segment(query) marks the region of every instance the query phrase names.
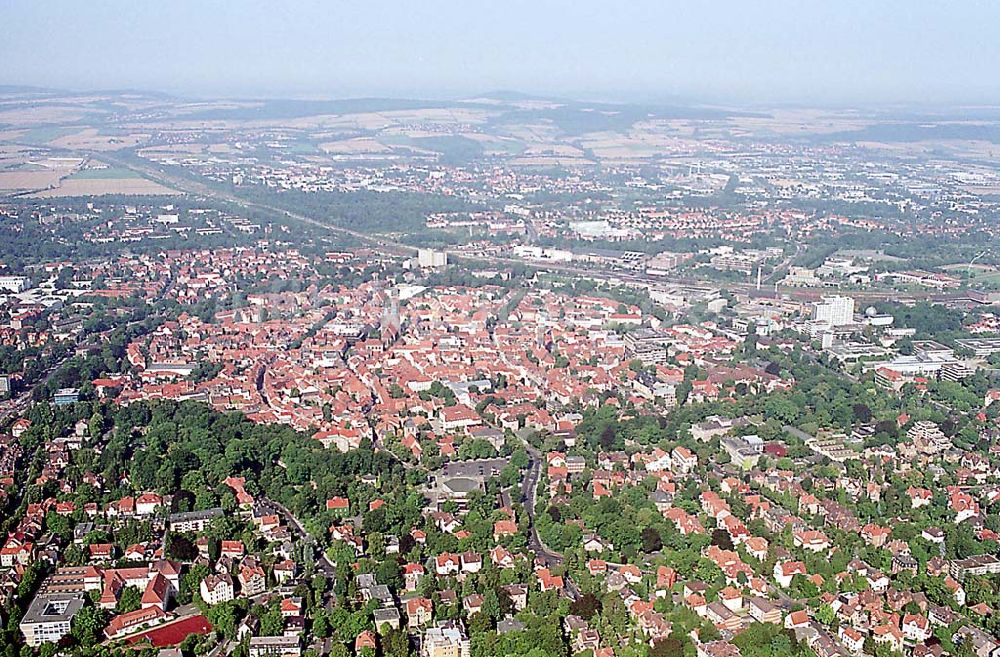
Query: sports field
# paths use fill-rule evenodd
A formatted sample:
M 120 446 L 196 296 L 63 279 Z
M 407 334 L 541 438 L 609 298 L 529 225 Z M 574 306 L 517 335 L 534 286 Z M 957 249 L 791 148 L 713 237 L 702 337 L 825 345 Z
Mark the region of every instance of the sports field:
M 197 615 L 164 625 L 130 637 L 126 640 L 130 645 L 142 642 L 148 639 L 153 647 L 164 647 L 175 646 L 181 643 L 184 639 L 193 634 L 203 635 L 212 631 L 212 626 L 204 615 Z

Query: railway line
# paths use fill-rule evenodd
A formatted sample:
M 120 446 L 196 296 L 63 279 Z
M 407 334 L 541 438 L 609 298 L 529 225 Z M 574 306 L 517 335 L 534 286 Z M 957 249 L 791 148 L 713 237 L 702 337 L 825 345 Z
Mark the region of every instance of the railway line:
M 525 266 L 544 272 L 567 274 L 596 280 L 643 286 L 676 286 L 721 288 L 753 297 L 773 298 L 786 296 L 799 301 L 815 301 L 826 295 L 841 293 L 840 288 L 812 288 L 781 286 L 775 283 L 759 286 L 752 282 L 721 282 L 684 276 L 656 276 L 628 270 L 590 268 L 551 262 L 542 262 L 488 254 L 475 254 L 452 248 L 444 250 L 450 257 L 495 266 Z M 95 156 L 115 166 L 129 169 L 157 182 L 186 193 L 224 201 L 247 210 L 261 210 L 280 215 L 290 220 L 351 238 L 384 255 L 393 256 L 416 255 L 418 247 L 351 229 L 273 205 L 249 200 L 200 182 L 172 175 L 151 165 L 141 166 L 130 160 L 125 160 L 103 153 Z M 891 290 L 852 290 L 848 293 L 860 304 L 884 301 L 926 301 L 946 303 L 969 300 L 969 292 L 960 290 L 945 292 L 902 292 Z

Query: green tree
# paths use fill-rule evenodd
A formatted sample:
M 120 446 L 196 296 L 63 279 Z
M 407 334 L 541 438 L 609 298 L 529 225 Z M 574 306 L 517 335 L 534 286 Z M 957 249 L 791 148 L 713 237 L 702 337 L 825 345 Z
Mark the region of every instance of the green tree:
M 684 644 L 676 638 L 668 637 L 656 641 L 647 653 L 648 657 L 685 657 Z
M 121 591 L 119 599 L 115 609 L 117 614 L 125 613 L 136 610 L 140 608 L 142 595 L 138 588 L 130 586 L 126 586 Z
M 825 603 L 818 608 L 816 612 L 815 617 L 819 622 L 825 625 L 832 625 L 836 618 L 836 613 L 828 603 Z
M 600 599 L 592 593 L 586 593 L 570 603 L 570 613 L 579 616 L 584 619 L 589 620 L 601 612 L 602 606 Z
M 325 613 L 319 610 L 313 620 L 312 630 L 315 635 L 320 638 L 327 638 L 330 634 L 330 627 Z
M 92 646 L 103 640 L 103 630 L 109 619 L 108 611 L 91 606 L 85 606 L 73 617 L 71 628 L 71 635 L 82 645 L 86 647 Z
M 267 610 L 260 618 L 260 631 L 263 636 L 277 636 L 282 634 L 284 629 L 284 621 L 279 608 L 277 605 L 272 605 Z

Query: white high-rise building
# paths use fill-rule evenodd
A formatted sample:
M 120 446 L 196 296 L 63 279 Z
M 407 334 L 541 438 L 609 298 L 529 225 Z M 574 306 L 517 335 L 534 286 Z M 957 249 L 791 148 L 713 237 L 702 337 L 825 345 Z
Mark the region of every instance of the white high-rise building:
M 813 316 L 815 321 L 825 323 L 833 327 L 849 324 L 853 322 L 855 303 L 852 297 L 836 296 L 831 297 L 824 297 L 821 302 L 817 302 L 813 303 Z
M 434 249 L 418 249 L 418 265 L 422 268 L 435 268 L 447 266 L 447 252 L 432 250 Z

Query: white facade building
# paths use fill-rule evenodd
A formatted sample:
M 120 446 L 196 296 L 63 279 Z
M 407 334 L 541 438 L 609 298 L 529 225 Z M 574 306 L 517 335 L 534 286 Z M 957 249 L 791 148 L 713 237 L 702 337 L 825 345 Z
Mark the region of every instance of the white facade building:
M 430 249 L 418 249 L 418 265 L 422 268 L 438 268 L 447 266 L 447 252 Z
M 73 616 L 84 606 L 84 598 L 82 594 L 41 594 L 35 597 L 19 624 L 20 629 L 28 646 L 37 647 L 45 643 L 58 643 L 62 638 L 70 633 Z
M 850 324 L 853 323 L 855 303 L 852 297 L 834 296 L 832 297 L 824 297 L 822 301 L 813 303 L 813 313 L 815 321 L 825 323 L 833 327 Z
M 28 288 L 29 279 L 24 276 L 9 276 L 0 276 L 0 289 L 6 290 L 13 293 L 18 293 L 22 292 Z

